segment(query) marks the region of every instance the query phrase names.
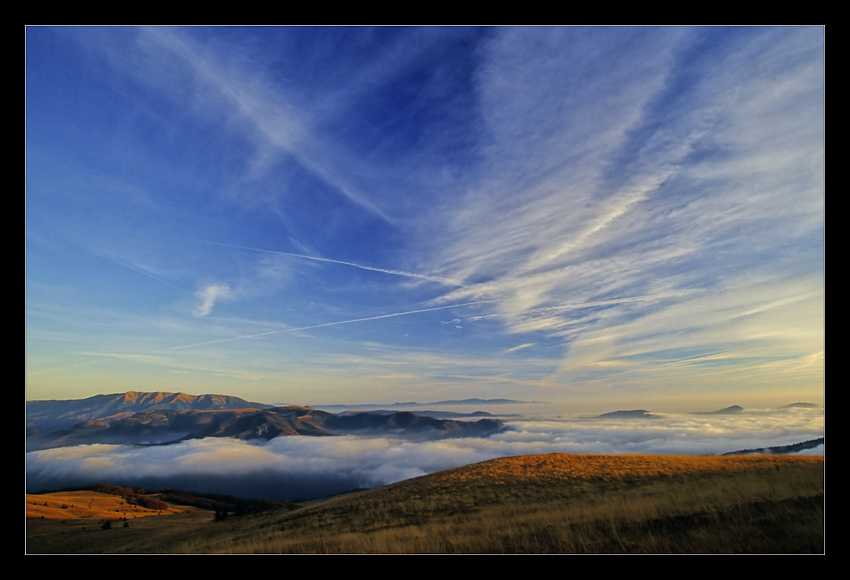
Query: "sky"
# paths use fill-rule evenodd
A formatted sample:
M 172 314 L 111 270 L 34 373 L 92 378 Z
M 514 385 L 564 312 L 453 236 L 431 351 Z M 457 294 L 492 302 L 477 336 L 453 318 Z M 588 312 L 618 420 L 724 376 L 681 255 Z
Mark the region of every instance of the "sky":
M 131 390 L 230 394 L 256 402 L 308 405 L 439 401 L 472 397 L 551 402 L 576 409 L 701 411 L 732 405 L 778 407 L 799 401 L 823 404 L 825 343 L 824 34 L 823 27 L 27 27 L 26 37 L 26 399 L 70 399 Z

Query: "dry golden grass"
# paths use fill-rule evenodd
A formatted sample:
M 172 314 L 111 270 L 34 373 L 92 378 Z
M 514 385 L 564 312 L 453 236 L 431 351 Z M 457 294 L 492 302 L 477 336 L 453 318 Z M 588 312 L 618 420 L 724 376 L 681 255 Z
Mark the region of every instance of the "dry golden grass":
M 823 457 L 753 456 L 708 457 L 632 455 L 603 456 L 554 454 L 497 459 L 410 480 L 382 488 L 335 498 L 281 516 L 243 520 L 172 547 L 179 552 L 280 553 L 758 553 L 821 552 L 823 548 Z
M 26 494 L 26 518 L 31 519 L 96 521 L 103 520 L 118 520 L 124 518 L 130 519 L 183 512 L 186 508 L 178 508 L 171 506 L 164 510 L 150 509 L 135 505 L 129 505 L 125 498 L 91 491 L 74 491 L 72 492 L 58 492 L 46 494 Z
M 162 546 L 174 545 L 181 534 L 195 531 L 211 520 L 211 513 L 184 506 L 168 505 L 163 509 L 149 509 L 141 506 L 128 504 L 125 498 L 93 491 L 75 491 L 44 494 L 26 494 L 26 552 L 30 554 L 108 553 L 146 553 L 162 551 Z
M 68 536 L 62 541 L 78 543 L 67 551 L 206 553 L 655 553 L 823 553 L 823 457 L 759 456 L 699 457 L 690 456 L 553 454 L 503 458 L 412 479 L 388 486 L 319 501 L 298 510 L 212 522 L 211 514 L 192 520 L 180 515 L 146 519 L 151 526 L 144 543 L 118 542 L 118 535 L 87 535 L 88 545 L 78 536 Z M 51 548 L 61 549 L 57 538 Z

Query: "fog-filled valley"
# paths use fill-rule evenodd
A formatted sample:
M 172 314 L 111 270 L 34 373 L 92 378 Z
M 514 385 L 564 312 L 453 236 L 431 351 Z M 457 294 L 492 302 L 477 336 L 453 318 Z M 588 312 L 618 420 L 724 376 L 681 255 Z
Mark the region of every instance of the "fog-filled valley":
M 327 436 L 280 436 L 269 439 L 257 438 L 210 437 L 181 441 L 167 445 L 133 445 L 89 444 L 38 450 L 26 454 L 27 492 L 87 485 L 100 482 L 151 489 L 178 488 L 258 498 L 306 500 L 356 489 L 375 487 L 438 471 L 503 456 L 554 453 L 597 454 L 693 454 L 716 455 L 739 451 L 791 445 L 824 437 L 824 408 L 816 405 L 794 405 L 773 409 L 736 409 L 732 412 L 660 413 L 649 410 L 639 414 L 602 413 L 598 414 L 554 413 L 562 408 L 556 405 L 532 404 L 494 405 L 484 410 L 493 421 L 502 421 L 503 427 L 486 436 L 457 437 L 435 432 L 379 431 Z M 461 406 L 451 408 L 462 417 L 477 409 Z M 823 445 L 801 451 L 823 454 Z M 427 417 L 428 408 L 417 411 Z M 477 417 L 459 420 L 473 423 Z

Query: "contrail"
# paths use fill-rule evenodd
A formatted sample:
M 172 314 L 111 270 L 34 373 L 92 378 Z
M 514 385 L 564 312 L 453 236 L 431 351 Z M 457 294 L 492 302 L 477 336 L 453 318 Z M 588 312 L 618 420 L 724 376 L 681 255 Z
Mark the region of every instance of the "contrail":
M 247 339 L 271 335 L 301 331 L 327 327 L 371 321 L 455 308 L 497 302 L 501 300 L 482 300 L 473 302 L 420 309 L 361 318 L 338 321 L 293 328 L 279 329 L 247 335 L 238 336 L 173 347 L 145 353 L 149 355 L 164 353 L 208 345 Z M 27 374 L 26 377 L 64 369 L 45 369 L 47 370 L 35 371 Z M 108 359 L 96 360 L 66 368 L 74 368 L 99 363 Z
M 427 308 L 354 319 L 345 320 L 293 328 L 279 329 L 253 334 L 220 339 L 187 345 L 173 347 L 156 352 L 167 352 L 213 344 L 259 337 L 277 334 L 308 330 L 333 326 L 378 320 L 429 312 L 495 302 L 499 302 L 501 300 L 484 300 L 473 302 Z
M 458 304 L 439 306 L 354 319 L 331 322 L 300 327 L 273 330 L 260 333 L 220 339 L 187 345 L 173 347 L 155 352 L 167 352 L 213 344 L 259 337 L 277 334 L 308 330 L 333 326 L 371 321 L 442 310 L 484 304 L 488 304 L 506 301 L 508 299 L 491 299 Z M 472 321 L 518 313 L 534 313 L 567 310 L 581 308 L 612 305 L 631 302 L 647 301 L 670 296 L 688 294 L 692 292 L 683 292 L 621 298 L 596 301 L 571 303 L 555 306 L 541 307 L 496 313 L 470 317 L 462 320 Z
M 372 271 L 392 275 L 422 279 L 439 283 L 444 285 L 461 287 L 463 285 L 461 281 L 436 276 L 374 267 L 356 263 L 339 260 L 318 257 L 301 254 L 279 251 L 261 249 L 211 241 L 207 243 L 223 246 L 264 253 L 276 254 L 322 262 L 348 266 L 368 271 Z
M 174 284 L 151 273 L 144 269 L 129 263 L 127 261 L 114 257 L 76 241 L 68 238 L 60 234 L 54 234 L 59 238 L 69 243 L 82 248 L 87 251 L 106 260 L 110 261 L 118 265 L 148 277 L 172 288 L 182 291 L 184 289 Z
M 208 345 L 286 333 L 378 320 L 483 304 L 489 304 L 508 301 L 507 298 L 498 299 L 482 300 L 457 304 L 439 306 L 392 313 L 354 319 L 343 320 L 299 327 L 272 330 L 264 332 L 177 346 L 150 352 L 145 354 L 159 354 Z M 636 296 L 617 299 L 570 303 L 557 306 L 541 307 L 511 311 L 507 311 L 470 317 L 462 320 L 472 321 L 518 313 L 532 313 L 567 310 L 586 307 L 603 306 L 632 302 L 645 301 L 672 296 L 692 294 L 692 291 L 666 293 L 657 295 Z M 60 369 L 49 369 L 29 373 L 25 376 L 31 376 Z M 103 361 L 92 361 L 75 366 L 84 366 Z

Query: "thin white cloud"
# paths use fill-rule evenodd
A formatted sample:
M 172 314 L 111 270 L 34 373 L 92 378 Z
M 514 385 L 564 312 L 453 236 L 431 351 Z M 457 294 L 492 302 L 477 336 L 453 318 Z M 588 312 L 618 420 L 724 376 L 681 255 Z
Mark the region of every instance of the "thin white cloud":
M 524 350 L 535 346 L 535 343 L 526 343 L 518 345 L 509 348 L 503 351 L 503 353 L 507 354 Z
M 217 303 L 221 301 L 225 301 L 233 298 L 233 294 L 229 285 L 225 283 L 217 282 L 204 285 L 195 292 L 197 302 L 194 313 L 199 317 L 204 317 L 210 314 Z

